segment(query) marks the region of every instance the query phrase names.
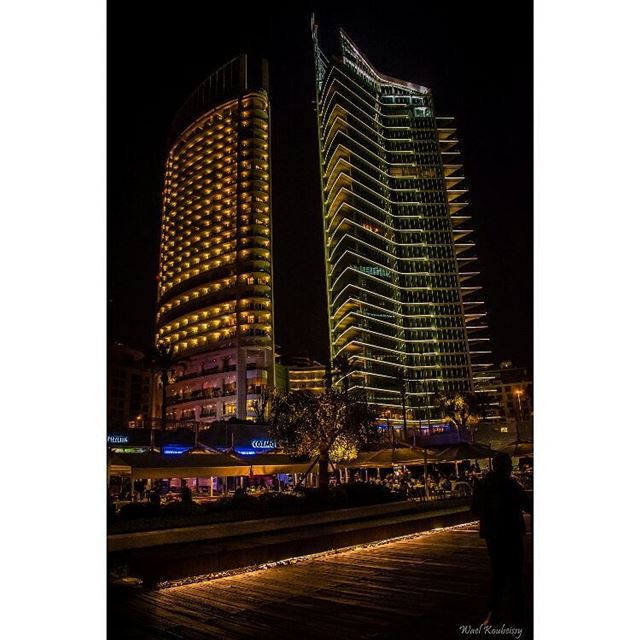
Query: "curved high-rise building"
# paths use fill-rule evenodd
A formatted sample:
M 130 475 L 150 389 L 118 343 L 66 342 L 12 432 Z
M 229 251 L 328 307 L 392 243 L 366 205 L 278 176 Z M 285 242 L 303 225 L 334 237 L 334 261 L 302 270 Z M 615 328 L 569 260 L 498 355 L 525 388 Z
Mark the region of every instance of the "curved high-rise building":
M 168 391 L 168 416 L 177 420 L 213 421 L 232 417 L 251 418 L 253 403 L 259 400 L 261 391 L 273 377 L 273 314 L 271 240 L 270 153 L 269 105 L 266 63 L 240 55 L 216 71 L 196 89 L 175 118 L 165 170 L 156 328 L 156 343 L 173 346 L 177 364 L 173 370 Z
M 329 56 L 320 48 L 317 26 L 313 25 L 316 74 L 316 100 L 322 189 L 327 291 L 331 359 L 349 358 L 350 389 L 360 389 L 391 423 L 398 425 L 406 414 L 409 424 L 441 421 L 433 399 L 436 393 L 480 390 L 486 377 L 482 372 L 490 366 L 485 334 L 485 313 L 472 278 L 476 275 L 466 195 L 456 132 L 451 118 L 436 117 L 431 89 L 379 73 L 344 32 L 339 30 L 339 50 Z

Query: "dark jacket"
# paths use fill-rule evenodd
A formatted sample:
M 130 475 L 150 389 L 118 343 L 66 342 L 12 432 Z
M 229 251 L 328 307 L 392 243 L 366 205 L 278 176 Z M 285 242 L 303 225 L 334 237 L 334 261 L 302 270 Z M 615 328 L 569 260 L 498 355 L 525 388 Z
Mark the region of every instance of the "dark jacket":
M 188 503 L 192 502 L 192 493 L 191 489 L 187 486 L 183 486 L 181 489 L 181 501 L 185 503 Z
M 480 519 L 480 536 L 484 538 L 510 538 L 525 535 L 525 524 L 522 511 L 531 513 L 531 501 L 521 485 L 512 478 L 490 472 L 482 480 L 478 480 L 475 484 L 471 507 L 472 513 Z

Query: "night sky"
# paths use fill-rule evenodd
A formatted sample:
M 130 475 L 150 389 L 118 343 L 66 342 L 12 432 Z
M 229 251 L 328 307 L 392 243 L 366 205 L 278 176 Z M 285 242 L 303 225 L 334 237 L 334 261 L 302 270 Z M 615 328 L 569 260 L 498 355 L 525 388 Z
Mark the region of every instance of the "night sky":
M 173 116 L 194 87 L 225 61 L 244 51 L 269 59 L 272 115 L 273 254 L 274 264 L 275 336 L 281 354 L 306 355 L 326 363 L 328 348 L 320 192 L 315 118 L 310 14 L 315 11 L 322 44 L 325 31 L 343 27 L 379 72 L 432 88 L 437 115 L 456 117 L 471 204 L 466 210 L 472 217 L 495 363 L 506 360 L 532 368 L 533 358 L 533 109 L 533 63 L 532 10 L 528 3 L 387 3 L 261 2 L 224 3 L 183 0 L 179 3 L 121 2 L 108 4 L 108 337 L 142 348 L 150 348 L 153 338 L 163 170 L 167 136 Z

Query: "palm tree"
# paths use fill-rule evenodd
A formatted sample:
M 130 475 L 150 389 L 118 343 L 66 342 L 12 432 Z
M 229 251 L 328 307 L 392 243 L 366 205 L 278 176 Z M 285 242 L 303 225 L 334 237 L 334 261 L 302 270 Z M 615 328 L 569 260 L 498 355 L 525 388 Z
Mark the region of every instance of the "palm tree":
M 343 391 L 347 397 L 349 393 L 350 381 L 349 376 L 352 371 L 352 367 L 348 355 L 344 353 L 333 360 L 334 368 L 337 372 L 339 377 L 342 379 Z
M 260 394 L 260 398 L 252 401 L 251 407 L 256 417 L 256 422 L 259 424 L 265 424 L 268 413 L 270 401 L 273 394 L 272 389 L 266 386 L 262 386 Z
M 162 390 L 161 427 L 163 431 L 166 429 L 167 413 L 167 388 L 169 381 L 169 373 L 171 369 L 185 362 L 185 360 L 179 360 L 175 358 L 175 352 L 174 345 L 167 345 L 161 342 L 153 349 L 148 358 L 149 365 L 153 371 L 160 374 L 160 378 Z
M 459 434 L 469 438 L 472 444 L 474 439 L 472 427 L 479 422 L 479 412 L 477 396 L 474 393 L 457 391 L 449 393 L 441 393 L 436 396 L 435 400 L 441 411 L 442 417 L 455 426 Z
M 375 443 L 378 436 L 376 425 L 376 412 L 364 402 L 348 398 L 345 393 L 334 389 L 328 389 L 320 395 L 305 391 L 295 391 L 282 394 L 275 394 L 269 419 L 269 435 L 279 442 L 288 453 L 295 455 L 306 455 L 312 457 L 319 467 L 319 488 L 324 495 L 328 492 L 329 476 L 328 468 L 330 459 L 334 461 L 353 459 L 361 447 Z
M 407 422 L 406 407 L 406 382 L 404 372 L 401 368 L 398 368 L 396 374 L 396 379 L 399 386 L 402 406 L 403 426 L 403 437 L 405 442 L 409 441 L 408 440 Z

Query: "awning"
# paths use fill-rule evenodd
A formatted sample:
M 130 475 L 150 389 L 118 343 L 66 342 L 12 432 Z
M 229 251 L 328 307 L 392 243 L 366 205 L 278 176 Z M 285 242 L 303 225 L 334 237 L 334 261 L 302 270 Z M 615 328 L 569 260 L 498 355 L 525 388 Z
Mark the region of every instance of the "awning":
M 286 454 L 258 454 L 250 456 L 242 457 L 243 463 L 250 465 L 252 475 L 269 475 L 281 473 L 304 473 L 308 471 L 317 472 L 318 466 L 316 463 L 310 470 L 311 461 L 291 460 L 290 456 Z
M 188 453 L 174 456 L 165 456 L 157 453 L 129 454 L 123 453 L 117 457 L 130 467 L 132 478 L 159 479 L 171 477 L 223 477 L 249 475 L 249 465 L 233 456 L 224 453 L 214 454 L 199 453 L 194 455 Z

